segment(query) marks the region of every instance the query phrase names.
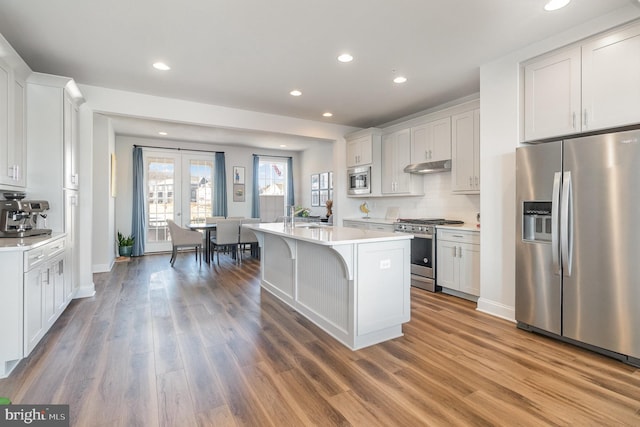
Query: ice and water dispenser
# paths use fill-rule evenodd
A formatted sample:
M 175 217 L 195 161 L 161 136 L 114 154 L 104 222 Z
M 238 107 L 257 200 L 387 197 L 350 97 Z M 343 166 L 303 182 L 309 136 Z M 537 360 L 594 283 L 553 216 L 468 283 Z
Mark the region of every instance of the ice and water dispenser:
M 528 241 L 534 241 L 551 242 L 552 234 L 552 223 L 551 216 L 552 202 L 548 201 L 525 201 L 523 205 L 523 240 Z

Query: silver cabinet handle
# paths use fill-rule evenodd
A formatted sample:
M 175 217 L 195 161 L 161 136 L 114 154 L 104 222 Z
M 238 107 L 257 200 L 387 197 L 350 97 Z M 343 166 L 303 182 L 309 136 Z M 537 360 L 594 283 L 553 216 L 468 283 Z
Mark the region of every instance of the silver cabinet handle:
M 454 245 L 452 248 L 453 249 L 453 253 L 452 255 L 455 259 L 456 255 L 456 251 L 457 249 Z
M 479 180 L 478 176 L 475 176 L 475 182 L 476 188 L 479 184 Z
M 584 124 L 583 130 L 584 130 L 588 128 L 588 111 L 585 107 L 584 112 L 584 117 L 583 126 Z
M 424 155 L 426 160 L 427 159 L 428 161 L 429 157 L 428 150 L 425 150 Z
M 552 248 L 552 260 L 554 273 L 558 275 L 560 274 L 560 262 L 559 243 L 558 234 L 559 230 L 558 227 L 559 221 L 558 214 L 559 210 L 558 208 L 560 201 L 560 193 L 561 173 L 557 171 L 554 175 L 552 194 L 552 208 L 551 212 L 552 230 L 551 236 L 552 240 L 551 244 Z
M 572 114 L 572 127 L 575 131 L 576 129 L 576 115 L 575 110 Z
M 462 248 L 460 245 L 458 248 L 459 256 L 459 258 L 462 258 Z

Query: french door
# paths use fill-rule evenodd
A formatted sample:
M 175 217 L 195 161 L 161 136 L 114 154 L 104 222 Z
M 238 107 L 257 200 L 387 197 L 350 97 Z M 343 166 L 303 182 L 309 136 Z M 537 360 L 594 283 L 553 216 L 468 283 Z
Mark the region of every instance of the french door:
M 213 215 L 213 196 L 212 192 L 214 160 L 213 155 L 165 150 L 144 150 L 144 157 L 146 198 L 147 214 L 146 222 L 147 226 L 145 249 L 146 253 L 172 250 L 168 231 L 167 220 L 172 220 L 182 227 L 193 222 L 204 222 L 205 217 Z

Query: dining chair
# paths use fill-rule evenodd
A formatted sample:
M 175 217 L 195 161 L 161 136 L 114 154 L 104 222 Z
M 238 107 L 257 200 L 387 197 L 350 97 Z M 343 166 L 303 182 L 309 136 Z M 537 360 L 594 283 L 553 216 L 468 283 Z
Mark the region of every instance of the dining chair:
M 217 261 L 219 266 L 219 255 L 221 250 L 226 250 L 231 249 L 233 254 L 235 254 L 238 244 L 239 239 L 240 219 L 225 219 L 216 221 L 216 236 L 211 239 L 211 244 L 213 248 L 212 257 L 214 252 L 216 253 Z
M 261 222 L 261 218 L 249 218 L 240 221 L 240 229 L 238 245 L 238 257 L 240 264 L 242 261 L 242 256 L 247 246 L 248 245 L 251 250 L 251 254 L 254 255 L 255 254 L 259 259 L 259 249 L 257 246 L 258 241 L 256 236 L 254 232 L 243 226 L 249 224 L 255 224 Z
M 171 266 L 173 267 L 177 256 L 178 250 L 181 248 L 195 248 L 196 256 L 197 260 L 200 251 L 200 266 L 202 262 L 203 235 L 200 232 L 186 229 L 179 226 L 172 220 L 167 220 L 172 246 L 172 255 L 170 261 Z
M 205 217 L 205 223 L 208 224 L 217 224 L 218 221 L 226 218 L 223 216 L 211 216 L 209 217 Z M 211 229 L 213 230 L 209 230 L 210 239 L 216 236 L 216 229 Z M 210 245 L 210 241 L 205 244 Z

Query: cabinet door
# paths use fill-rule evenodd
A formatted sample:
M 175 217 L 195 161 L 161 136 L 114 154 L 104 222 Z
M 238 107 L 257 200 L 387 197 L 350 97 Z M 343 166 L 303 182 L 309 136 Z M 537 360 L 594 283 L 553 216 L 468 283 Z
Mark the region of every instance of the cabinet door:
M 583 130 L 593 130 L 632 124 L 640 122 L 640 109 L 637 104 L 640 99 L 640 25 L 636 25 L 596 40 L 582 47 L 582 56 L 583 90 L 582 94 L 583 110 Z
M 570 134 L 580 131 L 581 73 L 580 48 L 578 47 L 542 59 L 525 66 L 524 123 L 525 121 L 524 137 L 525 141 L 529 141 Z
M 24 356 L 26 357 L 37 344 L 44 333 L 43 308 L 43 284 L 42 282 L 43 276 L 41 268 L 36 268 L 24 274 Z
M 22 187 L 26 187 L 26 119 L 26 101 L 25 83 L 17 80 L 13 82 L 13 136 L 8 148 L 9 162 L 9 173 L 12 178 L 12 185 Z
M 78 151 L 77 118 L 78 112 L 70 96 L 67 91 L 63 91 L 63 141 L 64 163 L 64 182 L 65 188 L 78 189 Z
M 65 293 L 65 278 L 66 274 L 65 270 L 65 254 L 59 256 L 52 262 L 51 266 L 53 271 L 52 276 L 54 292 L 54 306 L 56 314 L 60 314 L 65 306 L 67 301 Z
M 11 74 L 9 66 L 0 59 L 0 183 L 7 184 L 11 183 L 9 166 L 10 162 L 8 149 L 10 141 L 9 126 L 10 96 L 9 98 L 10 78 Z
M 382 157 L 381 161 L 382 165 L 382 178 L 381 189 L 382 193 L 393 193 L 396 185 L 394 171 L 395 166 L 393 161 L 395 146 L 395 134 L 384 135 L 382 139 Z
M 478 193 L 479 187 L 479 109 L 452 116 L 452 191 L 463 193 Z
M 441 240 L 437 242 L 437 267 L 436 271 L 437 279 L 437 285 L 452 289 L 459 289 L 458 279 L 459 269 L 459 263 L 457 257 L 457 243 L 448 241 Z
M 458 290 L 472 295 L 479 296 L 480 294 L 480 252 L 479 245 L 471 244 L 460 244 L 458 252 L 460 285 Z
M 43 300 L 43 320 L 44 324 L 47 329 L 54 322 L 56 313 L 55 288 L 55 277 L 57 272 L 53 263 L 49 262 L 46 267 L 42 272 Z
M 443 119 L 427 123 L 423 125 L 411 128 L 411 163 L 417 163 L 451 159 L 451 119 L 447 117 Z
M 372 162 L 372 137 L 367 135 L 351 140 L 347 142 L 347 167 L 371 164 Z
M 411 163 L 411 134 L 409 128 L 398 132 L 396 132 L 396 137 L 394 142 L 393 157 L 390 162 L 393 164 L 393 172 L 396 184 L 395 186 L 394 193 L 407 193 L 411 192 L 411 174 L 405 173 L 404 168 Z

